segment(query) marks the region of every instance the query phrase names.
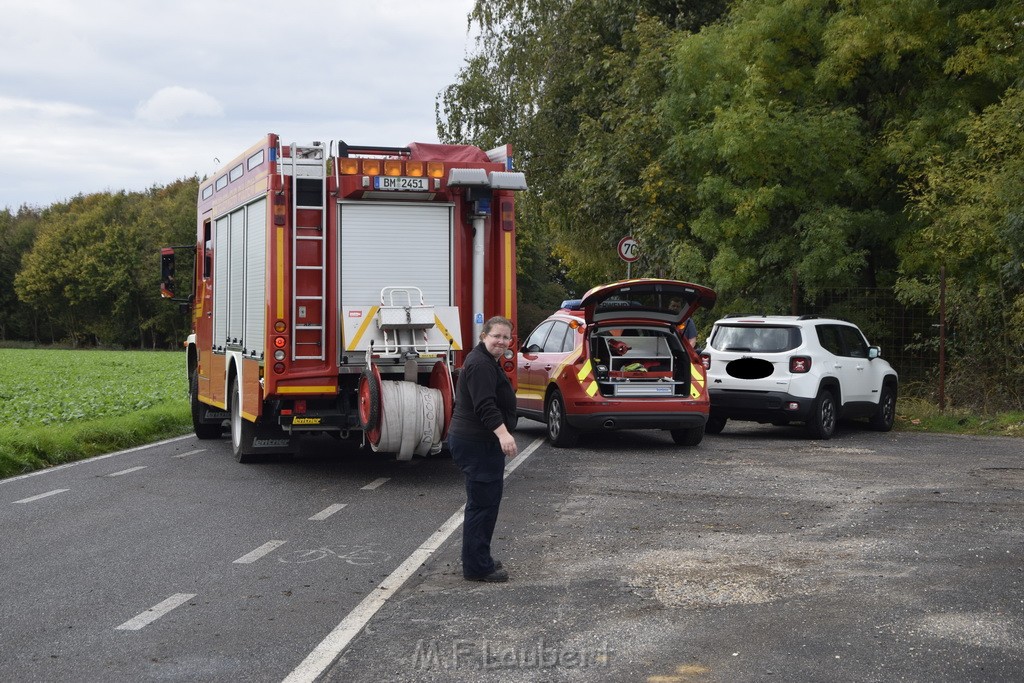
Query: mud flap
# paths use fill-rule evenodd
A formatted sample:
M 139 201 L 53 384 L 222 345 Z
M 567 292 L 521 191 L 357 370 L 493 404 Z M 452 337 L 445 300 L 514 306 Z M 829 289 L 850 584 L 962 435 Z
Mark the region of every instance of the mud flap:
M 295 454 L 299 451 L 298 436 L 290 435 L 277 427 L 267 427 L 257 424 L 245 422 L 247 426 L 242 431 L 241 450 L 244 455 L 251 456 L 258 456 L 266 454 Z

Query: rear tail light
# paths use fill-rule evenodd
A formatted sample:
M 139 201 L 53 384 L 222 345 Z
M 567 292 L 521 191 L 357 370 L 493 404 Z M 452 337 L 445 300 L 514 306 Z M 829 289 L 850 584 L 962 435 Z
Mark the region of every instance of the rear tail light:
M 800 374 L 809 372 L 811 368 L 811 358 L 807 356 L 795 356 L 790 357 L 789 366 L 790 373 Z
M 710 370 L 711 364 L 711 360 L 710 355 L 705 353 L 701 355 L 701 361 L 703 366 L 706 370 Z

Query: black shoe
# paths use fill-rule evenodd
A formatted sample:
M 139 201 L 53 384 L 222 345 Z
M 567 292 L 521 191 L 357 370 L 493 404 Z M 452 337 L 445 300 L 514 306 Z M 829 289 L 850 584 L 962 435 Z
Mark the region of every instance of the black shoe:
M 503 569 L 497 568 L 489 574 L 477 577 L 471 576 L 465 576 L 466 580 L 474 581 L 500 583 L 501 582 L 507 582 L 509 577 L 508 573 Z
M 503 565 L 501 561 L 495 560 L 494 563 L 494 568 L 495 570 L 499 570 L 503 569 Z

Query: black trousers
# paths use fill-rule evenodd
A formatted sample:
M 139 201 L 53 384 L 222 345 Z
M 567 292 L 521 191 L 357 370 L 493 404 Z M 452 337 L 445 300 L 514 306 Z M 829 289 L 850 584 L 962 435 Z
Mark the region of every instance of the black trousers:
M 466 578 L 478 578 L 494 572 L 494 561 L 491 555 L 491 544 L 503 491 L 504 457 L 497 439 L 486 442 L 463 439 L 449 434 L 448 443 L 454 460 L 464 474 L 467 498 L 464 517 L 462 555 L 463 573 Z

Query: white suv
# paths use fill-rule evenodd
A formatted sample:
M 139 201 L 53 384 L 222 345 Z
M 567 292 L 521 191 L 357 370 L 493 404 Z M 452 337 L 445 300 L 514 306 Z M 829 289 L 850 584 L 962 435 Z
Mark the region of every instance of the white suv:
M 713 434 L 721 432 L 729 418 L 781 425 L 803 421 L 811 438 L 827 439 L 831 438 L 839 418 L 867 417 L 873 430 L 888 431 L 893 427 L 898 383 L 897 373 L 880 355 L 879 347 L 869 345 L 861 331 L 850 322 L 813 316 L 732 316 L 716 321 L 701 355 L 707 372 L 711 406 L 705 432 Z

